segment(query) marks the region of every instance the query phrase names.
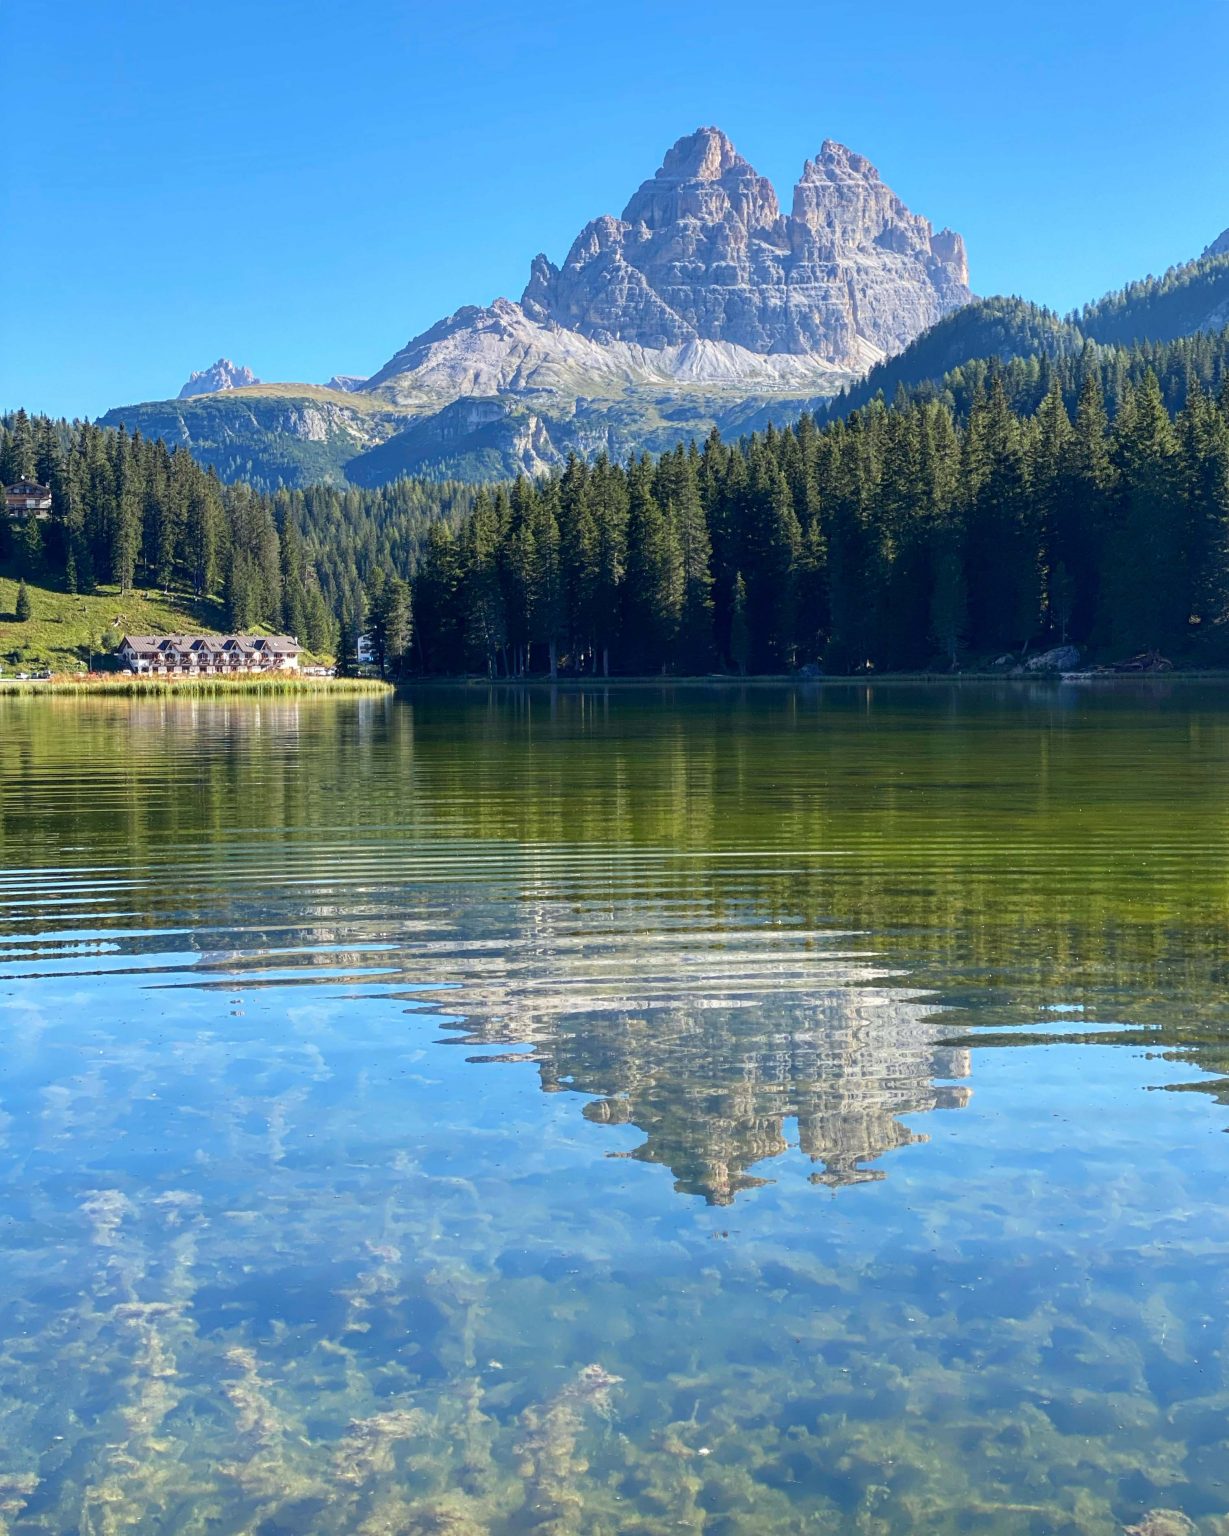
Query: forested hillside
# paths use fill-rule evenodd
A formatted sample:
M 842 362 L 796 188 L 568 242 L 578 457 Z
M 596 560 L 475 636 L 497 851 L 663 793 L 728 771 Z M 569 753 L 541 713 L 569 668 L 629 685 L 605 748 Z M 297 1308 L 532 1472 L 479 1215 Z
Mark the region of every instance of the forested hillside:
M 977 300 L 935 323 L 900 353 L 873 367 L 866 376 L 833 399 L 828 415 L 844 415 L 880 396 L 891 401 L 902 387 L 909 392 L 981 369 L 990 361 L 1036 363 L 1041 359 L 1077 358 L 1089 340 L 1111 347 L 1138 348 L 1216 333 L 1229 326 L 1229 254 L 1219 242 L 1199 259 L 1173 267 L 1162 276 L 1139 280 L 1065 317 L 1019 298 L 995 297 Z
M 1219 241 L 1198 259 L 1170 268 L 1164 275 L 1130 283 L 1070 317 L 1086 336 L 1098 341 L 1128 345 L 1141 341 L 1167 341 L 1205 329 L 1220 329 L 1229 323 L 1229 255 Z
M 367 492 L 321 487 L 262 496 L 244 485 L 224 485 L 181 448 L 170 452 L 163 442 L 81 422 L 68 423 L 18 412 L 0 423 L 0 482 L 32 477 L 52 488 L 53 514 L 49 520 L 11 524 L 0 518 L 0 572 L 73 592 L 90 592 L 104 583 L 124 594 L 136 588 L 223 599 L 222 620 L 235 631 L 262 627 L 294 633 L 315 653 L 333 651 L 337 636 L 337 613 L 359 610 L 364 586 L 379 569 L 412 570 L 429 524 L 461 514 L 473 501 L 468 487 L 404 480 Z
M 0 472 L 7 481 L 29 472 L 53 485 L 55 516 L 46 524 L 4 530 L 7 568 L 57 574 L 70 588 L 103 580 L 223 596 L 230 625 L 286 627 L 319 651 L 338 639 L 344 665 L 364 630 L 391 674 L 446 674 L 779 672 L 817 663 L 834 672 L 957 666 L 1056 641 L 1073 641 L 1109 656 L 1152 646 L 1207 663 L 1228 661 L 1229 335 L 1202 335 L 1130 350 L 1086 344 L 1079 355 L 972 363 L 888 406 L 879 400 L 823 426 L 807 415 L 794 427 L 725 443 L 719 437 L 627 463 L 571 461 L 563 473 L 489 489 L 405 481 L 371 491 L 316 489 L 265 496 L 220 482 L 183 452 L 96 427 L 11 417 L 0 436 Z
M 828 415 L 841 417 L 879 397 L 892 400 L 901 388 L 909 391 L 946 378 L 975 360 L 986 362 L 1078 355 L 1083 347 L 1083 336 L 1069 321 L 1022 299 L 997 297 L 977 300 L 936 323 L 895 356 L 876 365 L 865 376 L 833 399 Z

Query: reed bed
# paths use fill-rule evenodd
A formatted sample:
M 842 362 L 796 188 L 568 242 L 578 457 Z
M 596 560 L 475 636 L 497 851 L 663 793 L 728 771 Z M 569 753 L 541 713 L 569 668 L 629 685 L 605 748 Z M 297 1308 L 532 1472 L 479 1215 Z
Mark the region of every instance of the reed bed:
M 79 677 L 56 675 L 48 679 L 19 680 L 0 677 L 0 695 L 31 695 L 132 697 L 185 696 L 195 697 L 236 696 L 375 695 L 392 693 L 392 684 L 379 679 L 275 676 L 237 677 L 144 677 L 125 675 L 106 675 Z

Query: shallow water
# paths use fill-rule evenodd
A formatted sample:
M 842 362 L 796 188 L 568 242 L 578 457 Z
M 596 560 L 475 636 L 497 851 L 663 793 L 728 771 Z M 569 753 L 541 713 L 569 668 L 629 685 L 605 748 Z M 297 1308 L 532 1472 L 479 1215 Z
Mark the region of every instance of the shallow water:
M 1097 689 L 1067 685 L 425 691 L 407 700 L 0 700 L 0 1233 L 0 1531 L 261 1533 L 1114 1532 L 1161 1507 L 1229 1533 L 1229 1204 L 1229 692 L 1168 682 Z

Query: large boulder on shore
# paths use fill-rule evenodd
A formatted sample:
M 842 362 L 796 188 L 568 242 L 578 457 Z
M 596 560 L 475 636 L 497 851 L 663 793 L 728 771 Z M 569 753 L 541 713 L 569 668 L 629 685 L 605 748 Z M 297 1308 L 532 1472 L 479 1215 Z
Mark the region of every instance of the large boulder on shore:
M 1078 666 L 1080 659 L 1079 648 L 1071 645 L 1063 645 L 1038 654 L 1027 659 L 1022 665 L 1023 672 L 1031 673 L 1068 671 Z

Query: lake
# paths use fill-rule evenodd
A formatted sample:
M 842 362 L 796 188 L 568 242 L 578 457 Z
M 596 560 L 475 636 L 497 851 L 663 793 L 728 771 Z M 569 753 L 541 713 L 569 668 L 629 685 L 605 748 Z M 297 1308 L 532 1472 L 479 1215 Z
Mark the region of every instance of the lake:
M 0 699 L 0 1134 L 0 1532 L 118 1533 L 795 1533 L 1181 1531 L 1148 1512 L 1179 1510 L 1209 1536 L 1229 1533 L 1229 691 L 1217 684 L 1163 683 L 424 689 L 400 699 L 152 700 Z

